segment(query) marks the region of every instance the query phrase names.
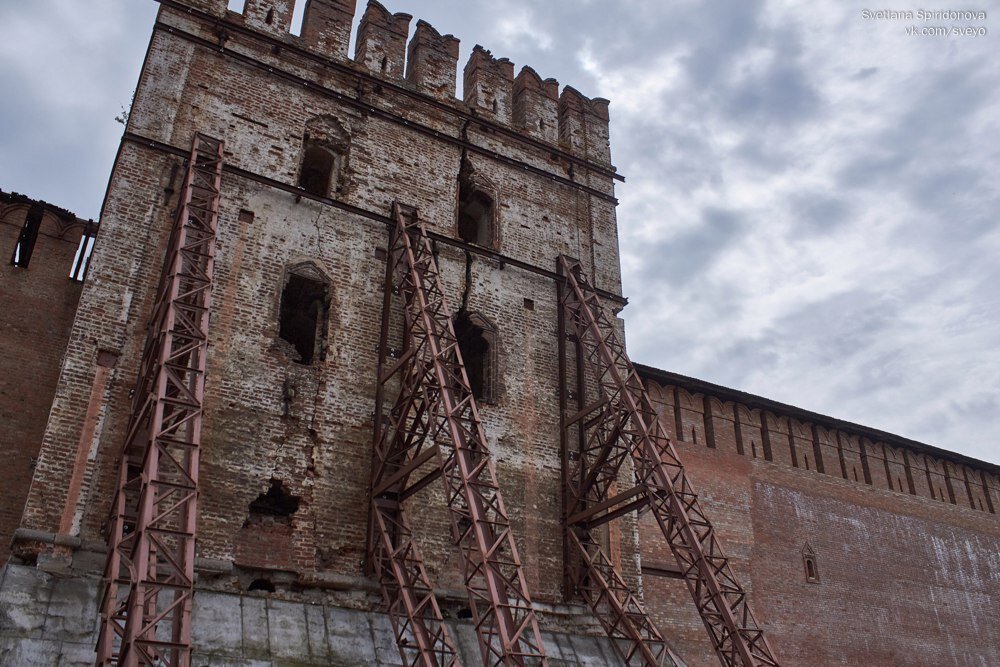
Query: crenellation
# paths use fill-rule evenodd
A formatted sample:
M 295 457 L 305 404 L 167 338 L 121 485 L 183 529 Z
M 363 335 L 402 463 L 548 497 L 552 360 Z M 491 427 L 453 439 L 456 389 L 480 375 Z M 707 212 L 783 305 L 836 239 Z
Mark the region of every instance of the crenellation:
M 972 501 L 971 494 L 966 482 L 963 466 L 950 461 L 942 461 L 946 477 L 946 483 L 954 504 L 965 507 L 976 508 Z
M 928 480 L 934 499 L 944 502 L 955 504 L 956 501 L 954 492 L 950 484 L 945 465 L 945 462 L 929 455 L 923 454 L 919 459 Z
M 609 110 L 609 101 L 602 98 L 589 99 L 570 86 L 565 86 L 559 100 L 559 140 L 561 145 L 572 153 L 601 165 L 610 165 Z
M 359 25 L 355 51 L 355 60 L 377 75 L 392 79 L 403 79 L 409 26 L 412 15 L 404 13 L 391 13 L 376 0 L 370 0 Z
M 289 34 L 295 0 L 246 0 L 244 15 L 246 25 L 261 31 L 281 36 Z
M 550 78 L 543 81 L 532 67 L 524 66 L 513 82 L 512 119 L 514 126 L 524 131 L 527 135 L 539 140 L 554 144 L 559 143 L 559 84 L 556 79 Z
M 456 77 L 460 41 L 452 35 L 442 35 L 426 21 L 418 20 L 413 38 L 409 41 L 406 69 L 406 80 L 434 98 L 453 102 L 456 97 Z
M 302 37 L 306 44 L 324 56 L 340 60 L 347 59 L 353 19 L 356 11 L 357 0 L 306 0 L 302 28 Z
M 870 472 L 867 471 L 867 467 L 862 457 L 861 444 L 857 436 L 851 435 L 835 429 L 834 435 L 839 446 L 842 476 L 849 481 L 861 484 L 871 484 Z
M 510 124 L 512 117 L 513 76 L 514 64 L 506 58 L 494 58 L 491 52 L 476 44 L 464 69 L 464 92 L 465 102 L 477 113 L 504 124 Z

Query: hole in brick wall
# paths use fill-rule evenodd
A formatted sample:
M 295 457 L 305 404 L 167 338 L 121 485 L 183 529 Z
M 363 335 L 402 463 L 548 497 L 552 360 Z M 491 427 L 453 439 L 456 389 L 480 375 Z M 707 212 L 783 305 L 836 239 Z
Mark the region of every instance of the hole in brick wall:
M 468 620 L 473 618 L 472 610 L 468 607 L 464 607 L 459 609 L 456 615 L 458 619 L 464 620 Z
M 524 308 L 528 310 L 534 310 L 534 305 L 535 305 L 533 300 L 528 298 L 524 298 L 523 301 Z
M 460 311 L 453 321 L 458 344 L 473 395 L 477 400 L 492 401 L 493 358 L 492 351 L 494 340 L 493 333 L 479 324 L 466 311 Z
M 494 202 L 490 196 L 467 181 L 463 180 L 460 184 L 459 193 L 458 232 L 460 238 L 469 243 L 484 246 L 491 246 L 493 241 Z
M 279 337 L 292 345 L 299 356 L 297 363 L 311 365 L 319 347 L 321 357 L 327 322 L 329 301 L 327 285 L 321 281 L 293 273 L 289 275 L 281 296 L 279 331 Z
M 275 592 L 275 586 L 270 580 L 259 578 L 252 581 L 248 586 L 247 591 L 256 591 Z
M 257 523 L 263 523 L 265 517 L 271 517 L 275 522 L 284 523 L 290 522 L 290 517 L 299 509 L 300 497 L 291 495 L 284 486 L 282 481 L 277 479 L 271 479 L 268 491 L 259 495 L 249 506 L 249 517 L 246 525 L 253 525 Z
M 266 24 L 271 25 L 274 20 L 275 13 L 273 8 L 270 8 L 267 13 L 265 19 Z

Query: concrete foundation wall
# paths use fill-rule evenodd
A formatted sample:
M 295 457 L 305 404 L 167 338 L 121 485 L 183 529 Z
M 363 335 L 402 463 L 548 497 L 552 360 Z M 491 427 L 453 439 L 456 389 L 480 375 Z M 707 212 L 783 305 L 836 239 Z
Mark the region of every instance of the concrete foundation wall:
M 219 667 L 303 667 L 307 666 L 354 667 L 361 665 L 397 666 L 402 664 L 389 619 L 385 614 L 332 605 L 321 601 L 298 601 L 277 599 L 265 593 L 236 594 L 200 589 L 194 597 L 192 665 Z M 96 640 L 99 578 L 92 576 L 56 576 L 34 567 L 10 564 L 0 571 L 0 665 L 23 667 L 80 667 L 93 665 Z M 550 666 L 600 667 L 621 665 L 607 639 L 578 634 L 544 633 L 543 638 Z M 456 640 L 462 664 L 473 665 L 482 662 L 473 627 L 468 623 L 450 620 L 446 623 Z

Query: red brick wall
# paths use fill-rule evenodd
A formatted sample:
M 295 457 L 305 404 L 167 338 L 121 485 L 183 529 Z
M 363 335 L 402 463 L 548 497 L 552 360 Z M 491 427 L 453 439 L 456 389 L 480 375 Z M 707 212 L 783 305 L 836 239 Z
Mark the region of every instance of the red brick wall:
M 865 484 L 856 435 L 817 425 L 815 439 L 822 451 L 826 475 L 815 470 L 812 425 L 798 418 L 767 413 L 772 448 L 780 444 L 790 453 L 789 418 L 800 467 L 779 459 L 772 462 L 739 455 L 721 445 L 714 449 L 687 440 L 676 443 L 686 469 L 738 577 L 750 591 L 755 611 L 783 665 L 939 666 L 1000 664 L 1000 628 L 997 623 L 1000 561 L 1000 519 L 987 508 L 983 478 L 993 485 L 994 473 L 923 454 L 869 441 L 865 445 L 874 484 Z M 683 582 L 647 574 L 644 578 L 645 598 L 650 612 L 692 667 L 718 665 Z M 640 526 L 644 570 L 673 562 L 655 524 L 645 517 Z M 676 428 L 674 410 L 661 399 L 673 394 L 672 387 L 653 385 L 650 390 L 671 433 Z M 820 583 L 807 583 L 802 553 L 807 543 L 815 553 Z M 902 480 L 903 491 L 889 489 L 885 463 Z M 924 481 L 911 495 L 906 482 L 906 459 L 913 477 Z M 721 402 L 711 404 L 711 418 L 717 420 Z M 842 468 L 836 443 L 838 436 L 845 463 Z M 683 414 L 688 432 L 695 417 Z M 933 498 L 927 481 L 928 473 L 936 488 Z M 956 498 L 953 505 L 948 492 L 949 482 Z
M 0 450 L 0 563 L 6 562 L 11 536 L 19 523 L 59 374 L 59 369 L 82 286 L 68 278 L 83 230 L 82 226 L 66 227 L 75 218 L 56 214 L 45 208 L 38 237 L 28 267 L 15 267 L 10 262 L 31 203 L 4 196 L 0 200 L 0 351 Z

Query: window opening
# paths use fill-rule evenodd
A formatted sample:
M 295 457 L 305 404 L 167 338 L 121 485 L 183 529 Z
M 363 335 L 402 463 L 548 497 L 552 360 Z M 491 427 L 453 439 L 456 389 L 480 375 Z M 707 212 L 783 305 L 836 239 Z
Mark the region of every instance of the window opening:
M 293 9 L 292 19 L 290 29 L 290 33 L 297 36 L 301 36 L 304 17 L 304 13 L 306 2 L 296 2 Z
M 246 0 L 228 0 L 228 10 L 242 14 L 245 10 Z
M 804 570 L 807 582 L 812 583 L 819 583 L 817 561 L 815 553 L 807 541 L 802 552 L 803 558 Z
M 38 204 L 33 204 L 27 214 L 11 258 L 11 264 L 18 267 L 27 268 L 34 250 L 41 224 L 44 208 Z
M 460 184 L 459 198 L 458 234 L 463 241 L 482 246 L 492 246 L 493 240 L 493 228 L 494 206 L 493 199 L 480 189 L 463 179 Z
M 465 311 L 461 311 L 455 318 L 453 322 L 459 349 L 461 354 L 474 398 L 478 400 L 489 401 L 493 398 L 491 389 L 493 369 L 492 364 L 492 336 L 482 327 L 476 324 Z
M 280 310 L 279 337 L 293 346 L 298 354 L 297 362 L 306 365 L 311 365 L 319 346 L 322 359 L 322 343 L 326 329 L 329 302 L 327 285 L 320 281 L 293 273 L 289 275 L 282 294 Z
M 341 122 L 333 116 L 319 116 L 307 122 L 305 129 L 301 167 L 299 175 L 298 185 L 309 193 L 323 197 L 330 196 L 331 191 L 341 191 L 340 181 L 346 165 L 349 148 L 349 135 Z
M 75 282 L 84 282 L 87 270 L 96 239 L 96 233 L 89 229 L 87 229 L 82 236 L 72 264 L 69 276 Z
M 326 148 L 314 144 L 306 146 L 299 178 L 299 186 L 311 194 L 326 197 L 329 193 L 331 179 L 336 163 L 336 156 Z

